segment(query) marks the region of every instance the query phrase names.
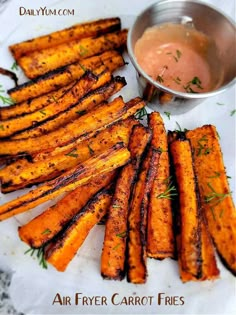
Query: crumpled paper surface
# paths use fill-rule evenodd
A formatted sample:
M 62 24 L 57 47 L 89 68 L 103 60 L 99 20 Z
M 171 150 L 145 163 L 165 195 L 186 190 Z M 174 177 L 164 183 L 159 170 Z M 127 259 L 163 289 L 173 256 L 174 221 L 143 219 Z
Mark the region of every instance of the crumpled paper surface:
M 135 285 L 127 283 L 125 279 L 121 282 L 103 280 L 100 274 L 100 258 L 103 240 L 104 226 L 96 226 L 64 273 L 59 273 L 50 266 L 46 271 L 39 266 L 37 260 L 23 253 L 29 248 L 18 239 L 17 226 L 26 223 L 56 201 L 49 201 L 43 205 L 9 220 L 0 223 L 1 242 L 0 249 L 0 268 L 6 268 L 12 270 L 13 274 L 10 290 L 12 300 L 16 309 L 27 314 L 163 314 L 232 314 L 236 312 L 235 285 L 235 279 L 224 267 L 221 262 L 217 262 L 221 272 L 221 279 L 213 282 L 193 283 L 182 284 L 179 279 L 177 262 L 168 259 L 163 261 L 148 260 L 148 270 L 149 276 L 146 285 Z M 146 0 L 97 0 L 37 1 L 31 2 L 24 0 L 11 0 L 7 8 L 0 14 L 2 29 L 0 35 L 0 67 L 11 68 L 13 60 L 7 48 L 12 43 L 27 39 L 69 26 L 74 23 L 109 16 L 121 16 L 123 27 L 129 27 L 138 13 L 145 7 L 156 1 Z M 230 182 L 232 191 L 235 192 L 235 118 L 229 115 L 235 106 L 235 86 L 222 94 L 207 100 L 191 111 L 183 115 L 167 117 L 163 117 L 167 129 L 176 129 L 176 121 L 185 128 L 191 129 L 208 123 L 215 124 L 221 137 L 221 144 L 227 172 L 232 178 Z M 50 7 L 75 9 L 77 15 L 68 17 L 19 16 L 19 6 L 29 8 Z M 134 68 L 129 64 L 126 69 L 118 72 L 126 77 L 128 84 L 121 92 L 126 101 L 138 95 L 138 91 Z M 75 305 L 75 293 L 81 293 L 79 297 L 105 296 L 107 305 L 80 305 Z M 183 296 L 184 305 L 157 305 L 158 293 L 163 293 L 167 296 Z M 207 2 L 216 6 L 233 18 L 235 1 L 208 0 Z M 153 301 L 145 305 L 125 305 L 123 297 L 147 297 L 146 301 Z M 71 298 L 71 305 L 52 304 L 57 293 Z M 0 196 L 0 204 L 9 201 L 25 191 Z M 0 83 L 7 89 L 13 85 L 10 80 L 1 77 Z M 18 72 L 21 82 L 25 79 L 23 73 Z M 220 107 L 217 103 L 225 104 Z

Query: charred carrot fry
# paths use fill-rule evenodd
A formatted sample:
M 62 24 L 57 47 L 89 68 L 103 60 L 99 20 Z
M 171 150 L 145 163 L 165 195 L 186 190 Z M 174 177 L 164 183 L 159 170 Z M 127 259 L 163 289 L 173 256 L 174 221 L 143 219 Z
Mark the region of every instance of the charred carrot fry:
M 194 170 L 191 148 L 189 141 L 185 139 L 184 134 L 169 133 L 170 149 L 176 176 L 176 180 L 179 194 L 179 212 L 177 225 L 179 226 L 177 236 L 178 257 L 180 273 L 180 276 L 183 282 L 190 281 L 212 280 L 218 277 L 219 273 L 216 262 L 213 245 L 210 238 L 204 218 L 199 197 L 199 189 Z
M 40 96 L 50 92 L 55 91 L 63 87 L 80 78 L 84 74 L 86 70 L 93 70 L 103 65 L 111 72 L 115 71 L 118 68 L 124 66 L 124 61 L 121 55 L 116 51 L 112 50 L 103 53 L 99 55 L 84 59 L 82 61 L 71 64 L 57 69 L 39 77 L 36 79 L 27 82 L 9 90 L 8 89 L 8 93 L 15 102 L 20 104 L 13 105 L 13 112 L 11 109 L 12 106 L 1 110 L 1 115 L 2 119 L 7 119 L 15 116 L 15 108 L 17 108 L 20 115 L 21 107 L 21 102 L 28 101 L 31 103 L 33 99 Z
M 159 164 L 157 170 L 150 195 L 150 200 L 148 210 L 147 233 L 147 256 L 154 258 L 161 259 L 174 256 L 174 245 L 173 224 L 171 203 L 172 193 L 170 183 L 170 171 L 167 137 L 164 125 L 160 113 L 154 112 L 149 115 L 149 127 L 152 131 L 153 136 L 152 139 L 152 145 L 160 150 Z
M 78 144 L 73 143 L 73 147 L 62 152 L 56 155 L 51 155 L 46 158 L 41 159 L 37 161 L 24 159 L 20 159 L 0 170 L 0 177 L 2 185 L 1 188 L 3 193 L 9 192 L 39 183 L 52 179 L 60 175 L 67 170 L 83 162 L 93 156 L 101 153 L 112 146 L 121 141 L 126 145 L 128 145 L 130 133 L 132 129 L 132 127 L 138 123 L 135 119 L 131 118 L 124 121 L 120 121 L 108 127 L 94 136 Z
M 96 85 L 100 85 L 103 83 L 105 84 L 94 90 L 94 86 L 92 86 L 91 91 L 86 95 L 78 101 L 76 105 L 70 108 L 59 115 L 58 115 L 52 120 L 47 121 L 43 122 L 38 126 L 33 127 L 28 130 L 20 132 L 16 135 L 11 137 L 12 140 L 23 139 L 34 137 L 38 137 L 53 131 L 82 116 L 89 113 L 92 109 L 97 107 L 98 105 L 100 106 L 105 105 L 104 101 L 106 101 L 109 97 L 113 95 L 125 86 L 126 82 L 123 80 L 111 79 L 111 74 L 106 71 L 98 79 Z
M 40 204 L 61 194 L 61 193 L 70 191 L 86 183 L 91 180 L 97 175 L 111 171 L 127 163 L 130 157 L 129 151 L 124 147 L 122 143 L 117 144 L 105 152 L 82 163 L 66 172 L 62 175 L 51 181 L 47 182 L 43 185 L 5 204 L 0 206 L 0 221 L 33 208 Z M 96 173 L 95 175 L 94 169 L 96 169 Z
M 204 126 L 187 132 L 186 135 L 190 141 L 193 152 L 193 156 L 196 175 L 199 184 L 200 196 L 209 231 L 219 254 L 227 268 L 235 275 L 236 273 L 236 213 L 235 208 L 228 183 L 220 146 L 218 139 L 216 128 L 211 125 L 206 125 Z
M 74 106 L 78 102 L 80 98 L 84 97 L 92 88 L 95 84 L 98 79 L 93 73 L 87 72 L 81 79 L 75 82 L 71 89 L 66 92 L 60 99 L 50 104 L 39 110 L 32 113 L 27 114 L 23 116 L 14 118 L 1 122 L 0 138 L 6 138 L 11 136 L 18 132 L 34 127 L 47 120 L 52 119 L 61 113 L 69 109 Z
M 128 230 L 127 259 L 127 277 L 128 281 L 133 283 L 140 284 L 146 282 L 147 273 L 146 260 L 147 256 L 146 251 L 146 237 L 147 211 L 150 191 L 152 187 L 156 171 L 158 166 L 159 160 L 159 152 L 156 148 L 151 145 L 145 158 L 142 164 L 140 172 L 134 189 L 130 206 L 130 210 L 128 218 Z
M 79 40 L 72 41 L 68 43 L 64 43 L 56 46 L 56 47 L 47 48 L 42 50 L 33 52 L 29 54 L 18 59 L 18 63 L 21 67 L 28 78 L 32 79 L 58 68 L 95 55 L 100 54 L 108 50 L 118 49 L 126 44 L 127 34 L 127 30 L 122 30 L 117 32 L 111 33 L 95 38 L 87 38 Z
M 21 56 L 26 55 L 34 51 L 38 51 L 47 48 L 56 46 L 60 44 L 69 42 L 73 40 L 77 40 L 88 37 L 94 37 L 106 33 L 119 30 L 121 26 L 120 19 L 117 17 L 114 18 L 102 19 L 86 23 L 77 24 L 65 29 L 61 30 L 42 36 L 38 37 L 12 45 L 9 48 L 15 59 L 18 60 Z
M 95 194 L 106 186 L 110 184 L 115 178 L 116 172 L 112 171 L 112 172 L 105 174 L 100 175 L 96 177 L 90 181 L 86 184 L 77 188 L 68 194 L 59 201 L 53 206 L 48 208 L 41 214 L 26 224 L 20 227 L 18 231 L 21 239 L 31 247 L 38 248 L 42 246 L 53 238 L 60 232 L 63 228 L 86 204 Z M 47 233 L 44 231 L 48 231 Z
M 131 160 L 122 170 L 117 181 L 114 196 L 112 200 L 112 203 L 109 209 L 106 224 L 104 242 L 101 260 L 101 273 L 104 278 L 109 279 L 117 279 L 121 280 L 125 274 L 125 261 L 127 230 L 127 221 L 130 197 L 134 180 L 137 174 L 145 148 L 150 139 L 150 134 L 145 127 L 138 125 L 133 128 L 129 144 L 129 148 L 131 155 Z
M 91 230 L 102 218 L 106 213 L 111 202 L 113 190 L 109 189 L 104 189 L 96 194 L 81 211 L 77 213 L 77 214 L 61 233 L 57 236 L 57 238 L 47 245 L 45 255 L 47 261 L 51 264 L 59 271 L 64 271 L 79 249 L 88 235 Z

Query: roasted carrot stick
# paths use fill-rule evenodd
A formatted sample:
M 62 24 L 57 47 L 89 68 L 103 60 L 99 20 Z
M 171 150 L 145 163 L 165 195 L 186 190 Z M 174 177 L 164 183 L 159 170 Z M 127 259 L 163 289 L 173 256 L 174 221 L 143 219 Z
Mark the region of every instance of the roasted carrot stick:
M 109 189 L 104 189 L 96 194 L 81 211 L 80 210 L 77 214 L 63 231 L 63 232 L 58 235 L 55 240 L 49 243 L 46 249 L 45 254 L 46 260 L 50 263 L 59 271 L 64 271 L 69 263 L 73 258 L 81 246 L 91 230 L 102 218 L 106 213 L 110 205 L 112 197 L 113 190 Z
M 222 155 L 220 145 L 218 139 L 216 128 L 211 125 L 206 125 L 204 126 L 187 132 L 186 135 L 190 141 L 192 149 L 194 153 L 193 156 L 195 169 L 197 180 L 199 184 L 200 196 L 209 231 L 219 254 L 227 268 L 235 275 L 236 273 L 236 213 L 227 179 Z
M 191 147 L 189 141 L 185 139 L 184 134 L 170 133 L 169 136 L 170 146 L 170 150 L 174 166 L 179 195 L 179 209 L 177 226 L 179 226 L 177 233 L 178 260 L 179 262 L 180 276 L 183 282 L 190 281 L 194 281 L 211 280 L 217 278 L 219 274 L 214 253 L 214 249 L 206 226 L 204 220 L 199 197 L 199 190 L 194 171 Z
M 54 156 L 52 155 L 38 161 L 24 159 L 20 159 L 0 170 L 0 177 L 2 185 L 1 189 L 3 193 L 9 192 L 39 183 L 49 180 L 58 176 L 67 170 L 83 162 L 93 156 L 99 154 L 119 142 L 122 142 L 126 145 L 128 145 L 130 133 L 133 125 L 138 124 L 134 117 L 126 120 L 118 122 L 97 133 L 97 135 L 86 140 L 77 145 L 74 142 L 74 146 L 69 150 L 67 150 Z
M 160 150 L 159 164 L 157 170 L 150 195 L 150 200 L 148 209 L 147 232 L 147 256 L 154 258 L 161 259 L 174 256 L 174 245 L 173 224 L 171 202 L 173 190 L 171 192 L 170 181 L 170 171 L 167 137 L 164 125 L 160 113 L 154 112 L 149 115 L 149 127 L 152 131 L 153 136 L 152 139 L 152 145 Z
M 127 262 L 127 277 L 128 281 L 133 283 L 140 284 L 146 282 L 147 273 L 146 260 L 147 256 L 146 251 L 146 236 L 147 214 L 148 205 L 149 199 L 149 195 L 151 190 L 158 165 L 159 161 L 159 152 L 156 148 L 151 145 L 148 151 L 148 153 L 143 162 L 141 168 L 133 193 L 130 205 L 130 210 L 128 218 L 128 229 Z
M 130 157 L 129 151 L 124 147 L 122 143 L 119 143 L 103 153 L 90 159 L 71 169 L 55 179 L 46 183 L 43 185 L 5 204 L 0 206 L 0 221 L 33 208 L 40 204 L 61 194 L 61 193 L 70 191 L 84 184 L 91 180 L 97 175 L 111 171 L 127 163 Z M 96 173 L 95 175 L 94 169 L 96 169 Z
M 25 115 L 1 122 L 0 138 L 6 138 L 11 136 L 20 131 L 22 131 L 31 127 L 35 127 L 35 125 L 38 125 L 44 121 L 51 119 L 74 106 L 79 100 L 89 92 L 98 79 L 92 72 L 87 72 L 82 78 L 74 83 L 74 84 L 61 98 L 39 110 Z M 108 81 L 110 78 L 108 76 Z
M 122 30 L 117 32 L 111 33 L 95 38 L 87 38 L 79 40 L 72 41 L 68 43 L 64 43 L 56 46 L 56 47 L 47 48 L 42 50 L 33 52 L 29 54 L 18 59 L 18 63 L 21 67 L 28 78 L 32 79 L 58 68 L 95 55 L 102 53 L 108 50 L 118 49 L 126 44 L 127 34 L 127 30 Z
M 22 241 L 28 244 L 30 247 L 37 248 L 42 246 L 50 240 L 57 234 L 61 231 L 64 226 L 79 212 L 94 195 L 103 188 L 111 183 L 115 178 L 116 172 L 112 171 L 112 172 L 100 175 L 96 177 L 90 181 L 86 184 L 77 188 L 68 194 L 60 200 L 53 206 L 48 208 L 41 214 L 23 226 L 19 227 L 19 235 Z
M 126 83 L 124 80 L 120 80 L 115 78 L 108 81 L 111 77 L 110 73 L 106 71 L 98 80 L 96 85 L 104 83 L 102 86 L 94 90 L 94 86 L 92 86 L 91 91 L 86 95 L 74 106 L 56 116 L 53 120 L 43 122 L 38 126 L 33 127 L 28 130 L 20 132 L 16 135 L 11 137 L 11 139 L 25 139 L 33 137 L 37 137 L 46 134 L 55 130 L 80 117 L 85 114 L 88 114 L 92 109 L 102 105 L 101 102 L 105 105 L 104 101 L 124 87 Z
M 88 37 L 94 37 L 106 33 L 119 30 L 121 26 L 120 20 L 117 16 L 116 18 L 112 18 L 102 19 L 86 23 L 77 24 L 65 29 L 61 30 L 42 36 L 38 37 L 12 45 L 9 48 L 15 59 L 18 60 L 22 56 L 30 53 L 34 51 L 38 51 L 46 48 L 53 47 L 60 44 L 69 42 L 73 40 L 77 40 Z
M 21 113 L 21 102 L 28 101 L 31 103 L 32 99 L 45 94 L 56 90 L 65 86 L 69 84 L 73 81 L 78 79 L 84 74 L 86 70 L 93 70 L 103 65 L 111 72 L 124 65 L 124 61 L 121 55 L 116 51 L 112 50 L 103 53 L 99 55 L 84 59 L 79 62 L 74 63 L 57 69 L 39 77 L 36 79 L 27 82 L 9 90 L 8 89 L 8 93 L 15 102 L 19 103 L 1 110 L 1 115 L 2 119 L 7 119 L 15 116 L 15 112 L 15 108 L 17 108 L 17 114 Z M 11 110 L 12 107 L 14 110 Z
M 180 234 L 178 237 L 178 257 L 180 272 L 180 276 L 183 282 L 191 280 L 200 279 L 202 275 L 201 272 L 201 239 L 200 214 L 196 191 L 196 185 L 191 152 L 191 148 L 188 140 L 183 140 L 176 140 L 170 143 L 170 151 L 173 162 L 178 190 L 179 196 L 179 208 L 180 230 Z
M 126 242 L 126 238 L 128 233 L 127 228 L 127 221 L 129 206 L 129 202 L 133 184 L 137 174 L 145 148 L 150 139 L 150 134 L 145 127 L 138 125 L 133 128 L 129 144 L 129 148 L 131 155 L 131 160 L 122 170 L 117 181 L 114 196 L 108 212 L 108 216 L 106 222 L 105 235 L 101 260 L 101 273 L 104 278 L 109 279 L 117 279 L 121 280 L 125 274 L 125 264 Z
M 48 134 L 39 137 L 8 141 L 2 141 L 2 144 L 0 148 L 0 155 L 18 155 L 24 153 L 30 154 L 50 149 L 50 151 L 57 146 L 62 146 L 75 140 L 76 139 L 80 138 L 81 141 L 90 137 L 99 129 L 103 129 L 110 124 L 121 119 L 125 119 L 135 114 L 137 110 L 144 107 L 145 103 L 140 98 L 136 98 L 125 104 L 120 96 L 109 104 L 99 106 L 87 114 L 86 114 L 70 123 Z

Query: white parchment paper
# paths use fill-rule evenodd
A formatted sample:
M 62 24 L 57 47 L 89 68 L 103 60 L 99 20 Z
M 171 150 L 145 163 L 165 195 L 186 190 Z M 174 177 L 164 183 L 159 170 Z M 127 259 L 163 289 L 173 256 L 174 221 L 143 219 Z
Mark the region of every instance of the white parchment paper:
M 17 231 L 18 226 L 27 222 L 56 201 L 49 201 L 43 205 L 9 220 L 0 223 L 1 240 L 0 245 L 0 267 L 12 270 L 13 276 L 10 291 L 12 299 L 16 309 L 27 314 L 168 314 L 236 314 L 235 279 L 224 267 L 219 260 L 218 265 L 221 271 L 221 278 L 215 282 L 192 283 L 182 284 L 179 279 L 177 262 L 168 259 L 163 261 L 148 260 L 148 282 L 144 285 L 135 285 L 127 283 L 125 279 L 121 282 L 103 280 L 100 274 L 100 258 L 104 233 L 104 226 L 96 226 L 64 273 L 60 273 L 51 267 L 46 270 L 41 269 L 36 260 L 25 254 L 27 246 L 20 241 Z M 156 1 L 150 0 L 84 0 L 44 1 L 12 0 L 7 7 L 0 15 L 1 28 L 0 35 L 0 67 L 11 68 L 13 60 L 7 48 L 11 44 L 69 26 L 74 23 L 109 16 L 121 16 L 123 27 L 129 27 L 138 13 L 145 7 Z M 221 144 L 227 172 L 232 178 L 230 182 L 232 191 L 235 192 L 235 116 L 230 116 L 230 112 L 235 108 L 235 86 L 226 92 L 220 95 L 207 100 L 191 111 L 183 115 L 171 116 L 170 120 L 163 116 L 167 129 L 176 129 L 176 120 L 184 128 L 192 129 L 198 126 L 209 123 L 216 125 L 221 138 Z M 42 16 L 19 16 L 19 6 L 29 8 L 50 7 L 75 9 L 76 13 L 74 17 Z M 126 76 L 128 84 L 120 93 L 126 101 L 138 95 L 137 84 L 133 67 L 130 63 L 126 68 L 116 73 Z M 235 20 L 235 0 L 209 0 L 205 2 L 215 5 Z M 83 305 L 79 299 L 79 305 L 75 305 L 75 293 L 80 293 L 80 297 L 104 296 L 106 301 L 103 305 Z M 184 305 L 167 305 L 163 302 L 158 306 L 158 293 L 165 293 L 161 296 L 183 296 Z M 146 297 L 153 302 L 146 305 L 129 305 L 121 304 L 122 297 Z M 52 304 L 57 293 L 71 298 L 71 305 Z M 9 201 L 25 191 L 0 196 L 0 204 Z M 6 89 L 12 86 L 12 81 L 1 77 L 0 82 Z M 20 81 L 24 82 L 24 75 L 19 72 Z M 225 104 L 220 106 L 216 103 Z

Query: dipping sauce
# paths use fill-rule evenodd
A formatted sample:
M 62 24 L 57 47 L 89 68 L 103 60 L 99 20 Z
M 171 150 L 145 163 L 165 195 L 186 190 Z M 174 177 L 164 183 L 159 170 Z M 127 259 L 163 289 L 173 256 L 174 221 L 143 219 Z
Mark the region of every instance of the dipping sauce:
M 219 65 L 216 46 L 213 40 L 193 27 L 186 24 L 185 25 L 179 24 L 167 23 L 148 28 L 143 34 L 141 38 L 136 43 L 134 51 L 138 63 L 145 72 L 157 82 L 171 89 L 182 92 L 193 93 L 202 93 L 214 90 L 221 85 L 223 78 L 223 70 Z

